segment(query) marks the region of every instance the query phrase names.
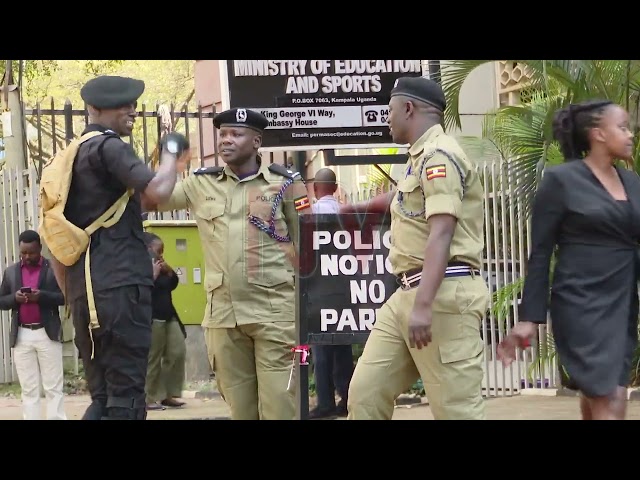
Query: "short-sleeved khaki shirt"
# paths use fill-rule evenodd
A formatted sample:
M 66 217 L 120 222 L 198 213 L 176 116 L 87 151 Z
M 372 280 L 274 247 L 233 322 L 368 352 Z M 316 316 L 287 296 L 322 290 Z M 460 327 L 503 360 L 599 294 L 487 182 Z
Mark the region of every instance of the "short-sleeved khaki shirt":
M 481 267 L 482 252 L 484 247 L 483 231 L 484 219 L 483 189 L 474 165 L 467 157 L 455 139 L 445 134 L 441 126 L 437 125 L 427 130 L 410 149 L 404 177 L 398 182 L 396 195 L 391 206 L 391 246 L 389 258 L 395 274 L 422 267 L 429 230 L 428 220 L 432 215 L 447 214 L 456 217 L 457 221 L 450 249 L 450 262 L 465 262 L 477 268 Z
M 205 289 L 208 301 L 203 321 L 205 327 L 231 328 L 237 325 L 278 321 L 294 321 L 294 263 L 295 251 L 293 243 L 276 241 L 249 221 L 249 215 L 254 215 L 268 224 L 272 216 L 272 205 L 287 178 L 270 170 L 264 161 L 257 174 L 240 179 L 226 166 L 223 171 L 207 173 L 196 171 L 177 184 L 169 201 L 159 207 L 159 211 L 188 208 L 196 222 L 200 236 L 205 264 Z M 286 237 L 288 233 L 295 244 L 298 239 L 298 215 L 309 212 L 308 202 L 295 202 L 296 198 L 307 198 L 306 188 L 299 176 L 286 190 L 275 212 L 274 218 L 276 234 Z

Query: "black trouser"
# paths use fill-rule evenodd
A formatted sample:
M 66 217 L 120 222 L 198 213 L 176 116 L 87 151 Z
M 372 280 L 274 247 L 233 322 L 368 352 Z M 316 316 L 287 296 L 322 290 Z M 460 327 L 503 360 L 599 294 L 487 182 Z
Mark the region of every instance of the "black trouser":
M 94 357 L 92 361 L 92 342 L 89 332 L 89 315 L 87 298 L 83 297 L 70 303 L 75 331 L 75 342 L 84 366 L 85 376 L 92 401 L 83 418 L 87 420 L 104 419 L 119 419 L 142 420 L 146 419 L 145 384 L 151 338 L 152 311 L 150 286 L 131 285 L 95 292 L 94 297 L 100 328 L 92 330 L 94 349 Z
M 335 395 L 334 390 L 337 391 L 342 401 L 346 404 L 348 397 L 349 384 L 354 370 L 351 345 L 312 345 L 312 351 L 318 408 L 320 410 L 329 410 L 335 408 Z

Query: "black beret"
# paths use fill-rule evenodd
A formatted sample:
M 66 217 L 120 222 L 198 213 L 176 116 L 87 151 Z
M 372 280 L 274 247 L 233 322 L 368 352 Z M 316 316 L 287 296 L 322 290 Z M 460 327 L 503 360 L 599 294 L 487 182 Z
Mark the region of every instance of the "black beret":
M 82 88 L 80 92 L 82 98 L 87 104 L 100 109 L 106 109 L 117 108 L 135 103 L 144 91 L 145 87 L 144 81 L 126 77 L 116 76 L 99 76 L 88 81 Z
M 396 80 L 394 87 L 391 92 L 391 97 L 398 95 L 406 96 L 429 104 L 437 108 L 441 111 L 444 111 L 446 107 L 446 100 L 441 86 L 435 81 L 422 77 L 401 77 Z
M 232 126 L 250 128 L 262 132 L 268 126 L 269 122 L 265 116 L 258 112 L 253 110 L 242 108 L 234 108 L 220 113 L 215 116 L 213 122 L 215 127 L 219 129 L 223 126 Z

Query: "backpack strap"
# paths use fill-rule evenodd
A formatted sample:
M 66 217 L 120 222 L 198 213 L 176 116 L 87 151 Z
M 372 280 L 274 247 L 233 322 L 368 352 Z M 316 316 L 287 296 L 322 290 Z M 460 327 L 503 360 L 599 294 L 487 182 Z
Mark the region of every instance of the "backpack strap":
M 93 329 L 100 328 L 93 292 L 90 263 L 91 237 L 99 228 L 108 228 L 116 224 L 121 218 L 128 204 L 130 197 L 134 194 L 134 189 L 128 189 L 125 193 L 99 217 L 87 227 L 84 229 L 89 238 L 89 243 L 85 257 L 85 263 L 84 268 L 88 307 L 90 319 L 89 324 L 89 329 L 92 345 L 92 351 L 91 358 L 94 359 L 94 345 L 92 333 Z M 99 131 L 85 133 L 79 140 L 79 144 L 104 133 Z
M 133 189 L 128 189 L 125 193 L 98 218 L 84 229 L 89 239 L 89 241 L 85 255 L 85 269 L 84 267 L 87 298 L 90 316 L 89 332 L 92 344 L 92 348 L 91 359 L 94 359 L 95 347 L 92 334 L 92 330 L 100 326 L 97 316 L 97 312 L 93 293 L 90 263 L 91 235 L 100 228 L 104 227 L 107 228 L 112 226 L 120 220 L 127 206 L 130 196 L 134 193 Z M 108 130 L 104 132 L 100 131 L 91 131 L 72 141 L 69 146 L 76 149 L 76 154 L 81 144 L 82 144 L 93 138 L 104 135 L 112 135 L 116 133 Z M 64 287 L 65 307 L 65 313 L 68 317 L 70 312 L 66 300 L 67 296 L 66 291 L 66 281 Z
M 91 357 L 93 360 L 94 354 L 94 346 L 92 330 L 100 326 L 97 315 L 97 311 L 94 298 L 92 284 L 90 264 L 91 235 L 100 228 L 108 228 L 114 225 L 119 221 L 127 207 L 129 199 L 134 192 L 134 189 L 128 189 L 114 204 L 97 219 L 84 229 L 89 237 L 89 242 L 86 253 L 84 270 L 87 295 L 87 300 L 90 318 L 89 327 L 89 331 L 92 343 L 92 353 Z
M 85 230 L 89 238 L 89 243 L 85 257 L 85 263 L 84 267 L 88 306 L 90 318 L 89 329 L 92 345 L 92 351 L 91 358 L 94 359 L 95 347 L 93 340 L 92 330 L 100 327 L 93 293 L 90 263 L 91 237 L 99 228 L 108 228 L 116 224 L 120 219 L 126 209 L 129 199 L 134 193 L 134 189 L 128 189 L 125 193 L 99 217 L 90 224 Z M 97 136 L 112 133 L 112 132 L 91 131 L 81 136 L 77 143 L 81 144 Z
M 91 131 L 86 133 L 79 138 L 72 140 L 67 148 L 71 146 L 76 149 L 76 154 L 81 144 L 93 138 L 104 134 L 100 131 Z M 63 287 L 63 295 L 65 299 L 64 314 L 67 319 L 71 317 L 70 307 L 67 301 L 66 302 L 67 297 L 66 278 L 65 283 Z M 54 157 L 53 157 L 42 167 L 45 168 L 53 161 Z M 42 219 L 42 205 L 40 208 L 40 216 Z M 93 294 L 88 297 L 92 300 L 89 300 L 93 302 Z M 89 278 L 89 284 L 91 281 L 90 276 Z M 92 359 L 93 357 L 93 350 L 92 352 Z M 92 344 L 93 346 L 93 339 Z M 88 258 L 88 252 L 87 255 Z M 97 317 L 96 320 L 97 323 Z
M 81 136 L 77 141 L 79 145 L 85 142 L 90 139 L 100 135 L 103 135 L 104 133 L 100 131 L 90 131 Z

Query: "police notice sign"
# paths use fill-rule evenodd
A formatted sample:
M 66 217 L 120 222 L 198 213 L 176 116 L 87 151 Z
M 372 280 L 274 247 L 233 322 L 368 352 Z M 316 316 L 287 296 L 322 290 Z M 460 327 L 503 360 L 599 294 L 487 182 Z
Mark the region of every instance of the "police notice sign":
M 390 244 L 390 228 L 389 217 L 368 214 L 364 215 L 310 215 L 300 217 L 300 271 L 298 282 L 299 321 L 309 344 L 339 344 L 364 343 L 375 322 L 376 312 L 398 287 L 388 259 Z
M 269 119 L 269 125 L 263 136 L 263 149 L 268 150 L 303 149 L 358 148 L 393 146 L 387 124 L 389 95 L 397 78 L 404 76 L 422 76 L 423 69 L 422 60 L 221 60 L 221 70 L 224 108 L 249 108 L 260 112 Z

